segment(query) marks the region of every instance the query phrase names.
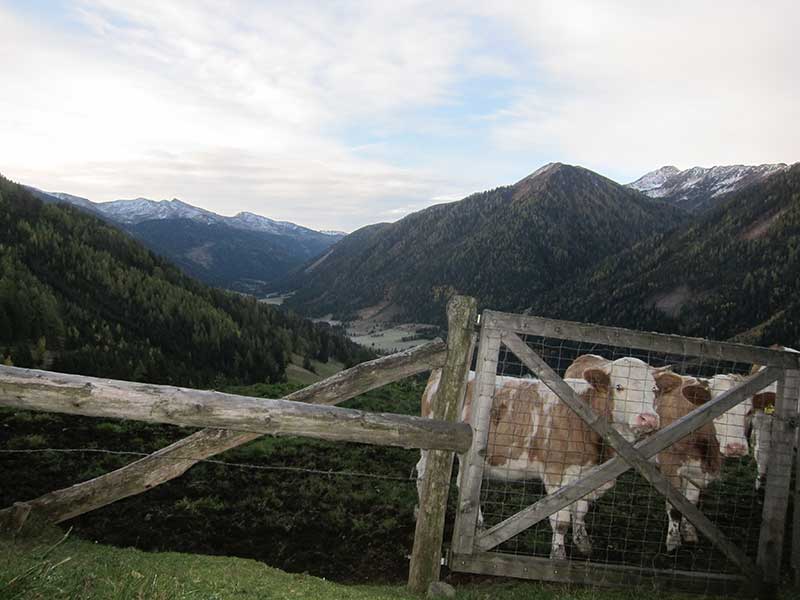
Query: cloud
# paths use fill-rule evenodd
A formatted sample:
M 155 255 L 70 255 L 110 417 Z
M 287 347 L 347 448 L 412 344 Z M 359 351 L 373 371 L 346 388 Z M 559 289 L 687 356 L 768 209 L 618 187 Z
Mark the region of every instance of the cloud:
M 79 2 L 67 16 L 78 21 L 80 35 L 47 29 L 0 7 L 0 37 L 4 54 L 15 56 L 13 72 L 6 74 L 11 85 L 0 98 L 0 124 L 9 132 L 0 151 L 0 164 L 8 175 L 48 189 L 65 189 L 100 201 L 123 196 L 177 196 L 220 212 L 249 210 L 318 227 L 351 228 L 369 221 L 376 213 L 371 208 L 399 199 L 404 203 L 429 197 L 445 179 L 418 168 L 399 167 L 365 156 L 365 148 L 353 148 L 336 134 L 355 120 L 388 121 L 405 112 L 445 102 L 458 72 L 454 67 L 469 43 L 468 32 L 447 14 L 422 14 L 413 3 L 400 2 L 380 7 L 289 5 L 240 2 L 232 6 L 211 2 L 121 2 L 102 0 Z
M 779 1 L 764 5 L 741 2 L 677 2 L 662 4 L 616 1 L 429 3 L 410 0 L 322 3 L 318 2 L 65 0 L 43 18 L 25 3 L 13 7 L 0 1 L 0 51 L 5 59 L 0 97 L 0 173 L 48 190 L 65 191 L 98 200 L 140 196 L 175 197 L 226 214 L 246 210 L 314 227 L 349 230 L 371 222 L 396 218 L 428 205 L 516 181 L 548 161 L 579 163 L 617 179 L 631 179 L 664 163 L 681 166 L 798 160 L 800 133 L 795 32 L 800 21 L 800 4 Z
M 765 5 L 748 2 L 687 2 L 661 3 L 574 1 L 561 3 L 524 5 L 502 2 L 492 7 L 491 15 L 504 20 L 529 50 L 529 57 L 540 78 L 537 86 L 522 86 L 514 103 L 495 112 L 492 138 L 497 147 L 506 151 L 542 148 L 569 161 L 633 177 L 659 165 L 675 163 L 680 166 L 791 161 L 800 159 L 800 78 L 796 77 L 796 29 L 800 21 L 800 5 L 794 2 L 775 2 Z

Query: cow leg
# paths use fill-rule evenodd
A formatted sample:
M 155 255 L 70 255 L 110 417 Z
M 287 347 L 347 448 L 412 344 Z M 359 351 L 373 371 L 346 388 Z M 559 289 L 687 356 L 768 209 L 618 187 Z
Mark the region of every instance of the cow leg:
M 755 483 L 755 489 L 758 490 L 762 488 L 766 481 L 769 449 L 771 442 L 771 429 L 772 419 L 770 415 L 759 412 L 753 417 L 753 430 L 752 435 L 753 439 L 754 455 L 757 467 L 757 477 Z
M 585 523 L 585 517 L 589 508 L 589 502 L 586 500 L 579 500 L 569 507 L 572 514 L 572 536 L 575 544 L 581 554 L 588 556 L 592 551 L 592 547 Z
M 682 517 L 680 527 L 682 540 L 688 543 L 697 543 L 699 540 L 695 526 L 684 517 Z M 700 494 L 700 489 L 690 482 L 686 482 L 684 494 L 693 505 L 697 506 Z
M 563 509 L 549 517 L 552 530 L 552 538 L 550 558 L 557 560 L 566 560 L 566 555 L 565 540 L 570 521 L 570 511 Z
M 666 504 L 666 510 L 669 522 L 668 527 L 666 543 L 666 548 L 668 552 L 671 552 L 681 545 L 681 541 L 680 524 L 681 516 L 680 512 L 673 507 L 668 501 Z

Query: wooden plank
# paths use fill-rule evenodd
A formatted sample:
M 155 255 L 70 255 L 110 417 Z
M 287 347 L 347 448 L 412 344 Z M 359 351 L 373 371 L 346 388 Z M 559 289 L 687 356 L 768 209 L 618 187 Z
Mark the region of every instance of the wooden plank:
M 427 461 L 424 478 L 422 482 L 418 513 L 408 579 L 408 587 L 411 592 L 419 594 L 425 593 L 431 583 L 439 580 L 440 575 L 445 516 L 448 500 L 454 455 L 452 451 L 433 450 L 427 453 Z M 437 391 L 432 401 L 432 418 L 448 422 L 457 422 L 460 416 L 459 408 L 465 394 L 473 347 L 473 330 L 477 312 L 477 302 L 473 297 L 455 296 L 448 302 L 448 331 L 447 356 Z
M 443 366 L 445 362 L 447 349 L 444 342 L 439 338 L 407 350 L 357 365 L 288 395 L 283 399 L 292 401 L 334 405 L 353 397 L 383 386 L 388 383 Z
M 796 465 L 793 510 L 793 529 L 792 552 L 792 565 L 794 573 L 794 583 L 796 587 L 800 588 L 800 455 L 795 458 Z M 795 448 L 800 450 L 800 426 L 795 429 Z M 795 410 L 800 414 L 800 398 L 798 398 L 798 405 Z
M 800 454 L 795 459 L 794 494 L 793 513 L 794 517 L 792 525 L 792 568 L 794 571 L 794 586 L 800 588 Z M 800 426 L 795 428 L 794 437 L 794 447 L 800 451 Z M 800 415 L 800 397 L 799 395 L 795 407 L 796 414 Z
M 649 332 L 641 332 L 627 329 L 491 311 L 486 310 L 483 318 L 489 322 L 490 326 L 516 332 L 554 338 L 659 352 L 684 356 L 704 357 L 709 359 L 750 363 L 781 368 L 796 369 L 800 368 L 800 354 L 739 344 Z
M 57 523 L 86 513 L 124 498 L 139 494 L 180 476 L 198 462 L 262 437 L 260 433 L 245 433 L 221 429 L 204 429 L 121 468 L 84 482 L 46 494 L 29 501 L 34 515 L 41 520 Z M 283 399 L 322 404 L 338 403 L 402 378 L 443 366 L 446 350 L 442 340 L 435 340 L 409 350 L 357 365 L 313 385 L 315 393 L 309 394 L 304 389 L 289 395 Z M 337 396 L 333 401 L 328 385 L 335 386 Z M 351 379 L 352 385 L 343 385 L 341 381 Z M 4 508 L 0 516 L 10 510 Z M 362 377 L 367 372 L 370 377 Z
M 480 548 L 487 550 L 496 546 L 578 500 L 605 483 L 616 478 L 630 468 L 621 457 L 616 456 L 608 461 L 591 469 L 579 480 L 563 487 L 484 532 L 477 543 Z M 783 373 L 780 369 L 769 368 L 751 376 L 738 385 L 722 394 L 647 438 L 638 442 L 634 446 L 643 456 L 649 458 L 657 454 L 700 427 L 705 423 L 721 415 L 768 385 Z
M 555 561 L 549 558 L 487 552 L 464 555 L 452 553 L 448 560 L 448 566 L 452 571 L 563 583 L 588 585 L 594 587 L 640 587 L 652 594 L 653 588 L 725 596 L 745 594 L 752 592 L 747 580 L 740 575 L 660 569 L 650 569 L 633 566 L 596 563 L 584 561 Z
M 475 396 L 472 400 L 471 423 L 473 431 L 473 439 L 471 447 L 465 456 L 461 458 L 459 476 L 459 498 L 454 529 L 452 548 L 457 552 L 467 554 L 472 552 L 475 538 L 480 502 L 480 492 L 484 468 L 484 459 L 486 454 L 490 419 L 495 387 L 496 375 L 500 346 L 500 331 L 487 327 L 484 319 L 481 325 L 474 391 Z
M 787 509 L 790 490 L 791 469 L 794 451 L 793 446 L 797 414 L 797 400 L 800 395 L 800 370 L 786 370 L 783 380 L 779 381 L 774 417 L 772 421 L 772 430 L 767 477 L 758 552 L 758 564 L 764 572 L 764 580 L 768 587 L 767 596 L 774 594 L 774 588 L 780 581 Z
M 609 422 L 602 418 L 586 403 L 535 353 L 527 346 L 517 334 L 512 332 L 503 335 L 502 342 L 529 368 L 538 375 L 539 379 L 563 401 L 612 447 L 627 463 L 633 467 L 685 517 L 747 575 L 757 581 L 760 575 L 758 570 L 742 550 L 730 540 L 658 470 L 657 466 L 653 464 L 618 433 Z
M 168 386 L 144 384 L 4 366 L 0 366 L 0 405 L 22 409 L 96 417 L 128 419 L 193 427 L 208 427 L 282 436 L 293 435 L 335 441 L 344 441 L 401 447 L 466 451 L 471 445 L 471 430 L 467 424 L 451 423 L 415 416 L 368 412 L 329 406 L 243 396 Z

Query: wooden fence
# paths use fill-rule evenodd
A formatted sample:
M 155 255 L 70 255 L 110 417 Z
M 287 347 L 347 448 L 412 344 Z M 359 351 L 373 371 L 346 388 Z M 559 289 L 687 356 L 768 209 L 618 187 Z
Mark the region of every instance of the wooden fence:
M 456 421 L 457 408 L 466 379 L 476 316 L 475 299 L 457 296 L 448 303 L 448 345 L 439 340 L 353 367 L 281 399 L 260 399 L 229 394 L 0 366 L 0 406 L 96 417 L 117 418 L 206 428 L 131 464 L 91 480 L 0 510 L 0 528 L 19 532 L 30 517 L 56 523 L 92 511 L 117 500 L 144 492 L 182 474 L 195 463 L 265 435 L 293 435 L 320 439 L 432 450 L 439 466 L 432 471 L 431 488 L 421 501 L 409 579 L 410 589 L 422 593 L 439 575 L 447 492 L 454 452 L 464 452 L 471 446 L 471 426 Z M 436 419 L 384 413 L 380 414 L 331 406 L 402 378 L 443 367 L 445 383 L 436 399 Z

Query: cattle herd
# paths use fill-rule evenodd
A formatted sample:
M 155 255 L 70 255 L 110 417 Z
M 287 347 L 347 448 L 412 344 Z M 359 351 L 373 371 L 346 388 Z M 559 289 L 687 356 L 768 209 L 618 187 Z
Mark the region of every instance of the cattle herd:
M 613 456 L 613 449 L 542 382 L 537 379 L 497 376 L 489 427 L 484 478 L 509 481 L 541 480 L 548 494 L 581 478 L 585 472 Z M 585 354 L 575 359 L 565 372 L 565 382 L 597 413 L 608 420 L 626 440 L 631 441 L 668 425 L 743 381 L 743 375 L 719 374 L 705 378 L 677 374 L 669 367 L 655 368 L 636 358 L 627 357 L 611 360 L 592 354 Z M 749 455 L 751 444 L 758 471 L 754 488 L 762 487 L 766 473 L 769 444 L 769 413 L 775 402 L 776 387 L 774 383 L 656 455 L 655 461 L 668 480 L 696 505 L 702 491 L 719 477 L 724 459 Z M 593 547 L 584 521 L 590 505 L 615 485 L 613 480 L 550 517 L 552 532 L 550 556 L 556 559 L 566 559 L 566 535 L 571 523 L 573 544 L 581 554 L 589 555 Z M 696 528 L 667 503 L 666 551 L 671 552 L 684 543 L 698 542 Z M 442 374 L 436 370 L 431 375 L 422 398 L 422 416 L 431 416 L 431 404 Z M 470 372 L 461 419 L 470 422 L 475 394 L 474 373 Z M 418 482 L 424 477 L 427 452 L 423 451 L 417 466 Z M 483 514 L 479 509 L 478 526 L 483 528 Z M 761 368 L 754 365 L 751 373 Z

